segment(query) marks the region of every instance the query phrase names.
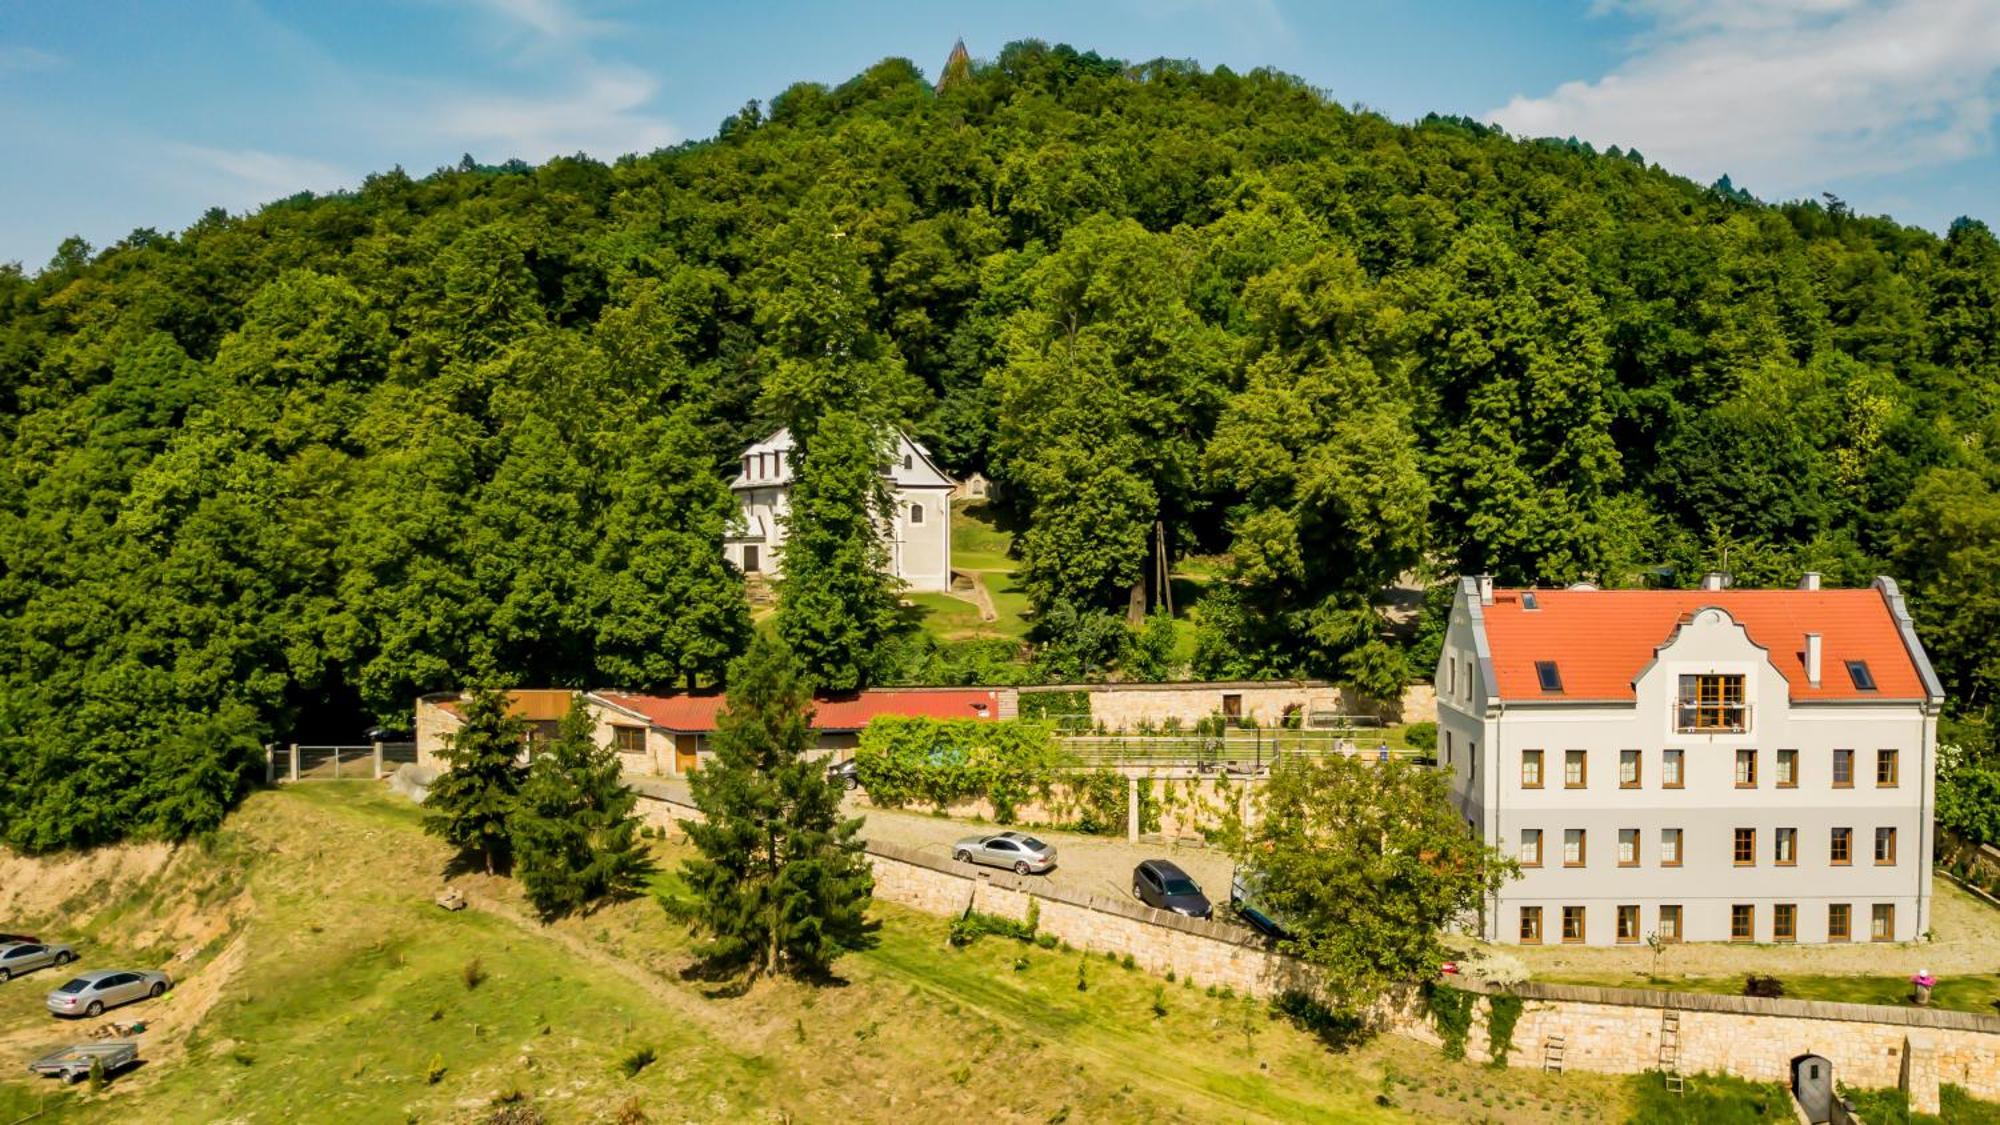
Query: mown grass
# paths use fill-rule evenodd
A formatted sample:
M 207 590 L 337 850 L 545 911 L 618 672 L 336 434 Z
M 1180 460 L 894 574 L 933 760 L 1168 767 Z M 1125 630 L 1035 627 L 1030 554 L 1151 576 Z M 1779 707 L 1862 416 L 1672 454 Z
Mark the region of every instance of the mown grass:
M 1905 1007 L 1911 1006 L 1912 987 L 1907 977 L 1856 975 L 1780 975 L 1784 998 Z M 1932 1008 L 1993 1015 L 1996 999 L 2000 999 L 2000 974 L 1977 974 L 1942 977 L 1932 993 Z M 1743 976 L 1675 978 L 1657 981 L 1641 976 L 1584 976 L 1563 976 L 1562 982 L 1625 988 L 1656 989 L 1724 995 L 1743 995 L 1745 980 Z
M 2000 1104 L 1973 1099 L 1962 1087 L 1945 1083 L 1940 1090 L 1940 1113 L 1936 1115 L 1913 1113 L 1910 1109 L 1907 1095 L 1899 1089 L 1861 1090 L 1844 1090 L 1856 1113 L 1870 1125 L 2000 1125 Z
M 1780 1083 L 1756 1083 L 1725 1075 L 1706 1073 L 1686 1076 L 1682 1094 L 1667 1091 L 1663 1076 L 1656 1071 L 1630 1077 L 1628 1084 L 1634 1104 L 1629 1121 L 1634 1125 L 1765 1125 L 1792 1120 L 1790 1092 Z

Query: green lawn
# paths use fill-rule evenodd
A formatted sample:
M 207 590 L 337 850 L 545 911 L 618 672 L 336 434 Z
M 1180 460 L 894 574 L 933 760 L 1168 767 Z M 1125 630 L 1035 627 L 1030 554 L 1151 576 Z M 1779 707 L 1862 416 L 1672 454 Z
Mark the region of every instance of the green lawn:
M 1012 571 L 1018 564 L 1008 555 L 1012 545 L 1012 533 L 998 527 L 986 502 L 981 500 L 954 502 L 952 516 L 952 563 L 958 569 L 988 571 Z
M 1906 1006 L 1913 989 L 1907 977 L 1856 975 L 1779 975 L 1785 998 L 1894 1006 Z M 1931 997 L 1934 1008 L 1990 1015 L 1995 1014 L 1995 1001 L 2000 999 L 2000 974 L 1942 976 Z M 1565 977 L 1560 982 L 1624 988 L 1669 988 L 1678 991 L 1725 995 L 1743 995 L 1743 976 L 1677 978 L 1665 983 L 1652 982 L 1641 976 Z

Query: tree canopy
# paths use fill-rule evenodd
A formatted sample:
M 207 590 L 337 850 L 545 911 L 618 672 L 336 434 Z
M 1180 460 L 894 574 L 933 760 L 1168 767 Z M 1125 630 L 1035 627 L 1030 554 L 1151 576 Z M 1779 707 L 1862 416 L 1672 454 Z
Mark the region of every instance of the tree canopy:
M 0 838 L 33 849 L 202 830 L 231 802 L 257 742 L 402 716 L 416 695 L 482 681 L 645 689 L 716 682 L 750 636 L 740 577 L 710 552 L 733 508 L 725 481 L 740 450 L 785 423 L 836 466 L 812 500 L 835 520 L 801 545 L 825 574 L 785 630 L 827 684 L 964 678 L 983 667 L 964 652 L 899 639 L 887 591 L 854 578 L 872 545 L 836 525 L 867 507 L 854 432 L 902 425 L 954 473 L 989 475 L 1016 541 L 1041 653 L 1019 676 L 1159 667 L 1118 619 L 1159 602 L 1157 552 L 1222 558 L 1193 607 L 1200 673 L 1333 676 L 1382 692 L 1419 666 L 1370 608 L 1385 583 L 1484 569 L 1504 581 L 1688 582 L 1725 562 L 1747 583 L 1899 576 L 1957 706 L 1983 713 L 2000 672 L 1989 561 L 1999 556 L 2000 242 L 1970 219 L 1942 236 L 1819 200 L 1775 205 L 1576 142 L 1520 138 L 1455 117 L 1397 124 L 1280 73 L 1119 60 L 1023 41 L 933 87 L 910 62 L 890 59 L 837 86 L 797 83 L 703 139 L 605 164 L 582 158 L 377 173 L 351 192 L 296 196 L 242 216 L 212 210 L 178 233 L 141 232 L 100 250 L 72 238 L 44 269 L 0 268 Z

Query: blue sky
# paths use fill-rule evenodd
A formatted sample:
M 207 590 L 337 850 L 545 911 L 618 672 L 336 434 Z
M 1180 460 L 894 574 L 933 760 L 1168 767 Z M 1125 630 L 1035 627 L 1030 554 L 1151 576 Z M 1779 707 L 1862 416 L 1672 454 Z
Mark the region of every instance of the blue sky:
M 959 5 L 908 2 L 648 4 L 630 0 L 247 0 L 144 4 L 129 0 L 0 0 L 0 259 L 38 268 L 69 233 L 103 246 L 140 226 L 177 231 L 215 204 L 238 212 L 301 189 L 334 190 L 396 164 L 420 175 L 467 152 L 486 162 L 585 151 L 602 158 L 711 134 L 726 113 L 802 79 L 837 83 L 885 56 L 906 56 L 933 74 L 958 35 L 982 58 L 1014 39 L 1034 37 L 1135 60 L 1166 56 L 1245 69 L 1267 64 L 1403 121 L 1433 111 L 1468 114 L 1529 135 L 1571 135 L 1638 148 L 1650 159 L 1705 182 L 1724 172 L 1765 199 L 1839 193 L 1855 207 L 1939 229 L 1962 213 L 2000 224 L 1994 118 L 2000 111 L 2000 0 L 1346 0 L 1120 0 Z

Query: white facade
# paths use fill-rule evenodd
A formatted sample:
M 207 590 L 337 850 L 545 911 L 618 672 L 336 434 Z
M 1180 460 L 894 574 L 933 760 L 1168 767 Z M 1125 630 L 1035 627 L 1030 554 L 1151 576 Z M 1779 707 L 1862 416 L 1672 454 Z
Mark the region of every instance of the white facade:
M 1483 912 L 1483 937 L 1500 942 L 1642 944 L 1651 933 L 1671 941 L 1912 941 L 1929 929 L 1935 737 L 1942 693 L 1892 580 L 1880 579 L 1866 591 L 1821 591 L 1811 575 L 1800 591 L 1495 591 L 1485 579 L 1462 580 L 1437 672 L 1440 768 L 1451 770 L 1453 798 L 1474 832 L 1524 865 Z
M 950 496 L 957 483 L 938 469 L 921 446 L 897 429 L 884 474 L 889 481 L 894 511 L 884 528 L 890 573 L 915 591 L 948 591 L 951 574 Z M 764 573 L 775 577 L 781 574 L 792 474 L 793 442 L 788 430 L 782 429 L 744 451 L 739 476 L 730 483 L 739 505 L 738 516 L 725 537 L 725 557 L 746 574 Z

